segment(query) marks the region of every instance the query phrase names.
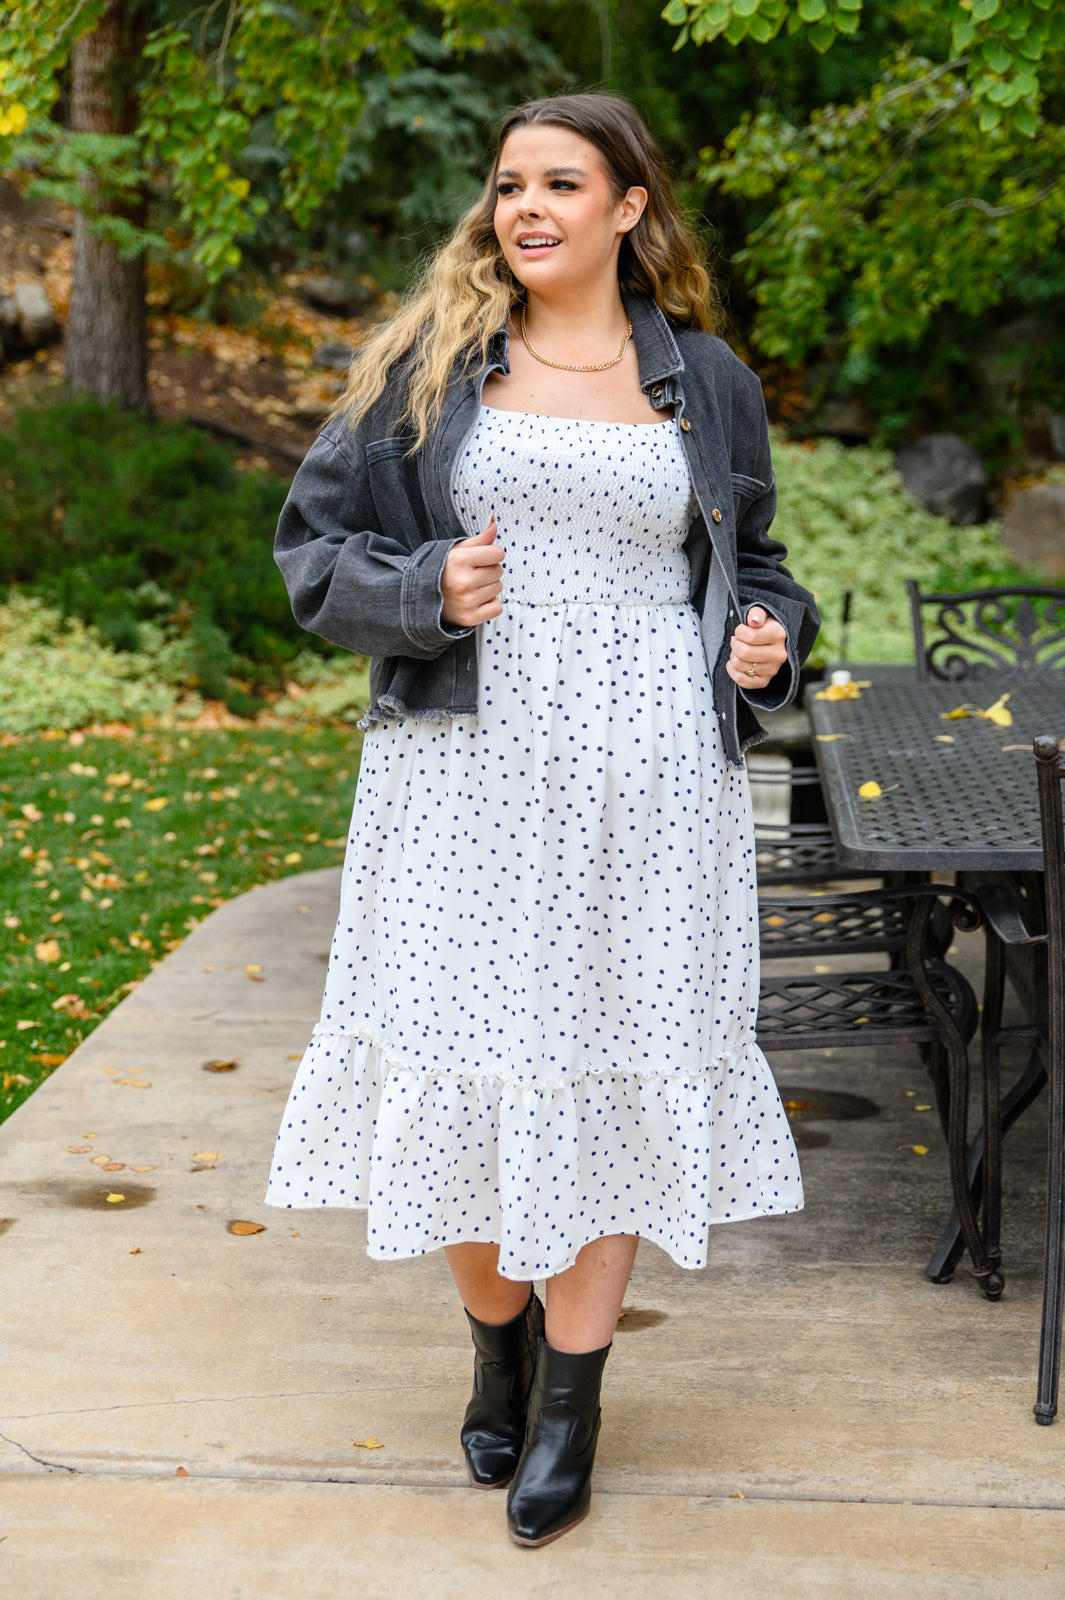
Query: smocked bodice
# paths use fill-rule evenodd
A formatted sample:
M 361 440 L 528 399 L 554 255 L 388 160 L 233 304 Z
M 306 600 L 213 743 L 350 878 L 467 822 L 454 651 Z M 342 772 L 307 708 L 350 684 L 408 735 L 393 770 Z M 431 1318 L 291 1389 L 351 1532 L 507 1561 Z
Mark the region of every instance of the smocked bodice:
M 696 506 L 676 422 L 640 425 L 567 419 L 483 408 L 455 469 L 452 490 L 459 517 L 471 535 L 481 531 L 495 511 L 505 552 L 504 602 L 554 606 L 566 604 L 665 605 L 688 602 L 690 569 L 682 547 Z

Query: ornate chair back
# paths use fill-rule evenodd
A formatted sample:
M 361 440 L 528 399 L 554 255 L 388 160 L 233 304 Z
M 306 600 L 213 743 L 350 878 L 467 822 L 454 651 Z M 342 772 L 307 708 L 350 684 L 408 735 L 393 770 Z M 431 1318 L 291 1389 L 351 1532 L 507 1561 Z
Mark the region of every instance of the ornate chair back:
M 1059 673 L 1065 678 L 1065 588 L 1030 585 L 999 587 L 953 593 L 922 593 L 913 579 L 906 581 L 912 612 L 918 679 L 957 682 L 985 679 L 1025 682 Z

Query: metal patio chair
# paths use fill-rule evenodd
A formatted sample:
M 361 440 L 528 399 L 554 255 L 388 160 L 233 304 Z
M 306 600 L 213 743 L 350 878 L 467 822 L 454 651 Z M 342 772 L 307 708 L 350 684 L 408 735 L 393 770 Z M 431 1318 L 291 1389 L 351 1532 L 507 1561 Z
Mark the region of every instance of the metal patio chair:
M 904 1043 L 920 1044 L 926 1056 L 939 1117 L 949 1148 L 952 1187 L 961 1234 L 984 1294 L 994 1301 L 1002 1294 L 1003 1279 L 987 1253 L 977 1219 L 968 1166 L 969 1045 L 979 1017 L 975 995 L 964 976 L 943 959 L 943 940 L 936 913 L 961 928 L 974 929 L 980 920 L 971 895 L 947 885 L 910 882 L 883 888 L 798 895 L 759 894 L 761 952 L 764 963 L 867 953 L 887 954 L 890 967 L 827 973 L 762 971 L 757 1033 L 763 1051 L 860 1047 Z
M 779 885 L 802 886 L 859 878 L 867 880 L 878 875 L 860 869 L 846 868 L 840 864 L 824 804 L 817 767 L 809 760 L 800 764 L 793 764 L 786 773 L 759 772 L 757 782 L 765 790 L 770 790 L 775 783 L 786 789 L 788 795 L 787 816 L 765 821 L 756 818 L 754 827 L 758 883 L 760 887 Z
M 1026 949 L 1038 960 L 1026 969 L 1035 976 L 1028 989 L 1034 1008 L 1031 1025 L 1015 1029 L 994 1028 L 985 1064 L 985 1135 L 987 1139 L 988 1198 L 998 1192 L 1005 1102 L 1001 1102 L 997 1050 L 1005 1037 L 1031 1037 L 1049 1080 L 1048 1191 L 1040 1361 L 1034 1413 L 1039 1424 L 1050 1425 L 1057 1411 L 1065 1281 L 1065 819 L 1063 815 L 1065 752 L 1057 739 L 1042 736 L 1034 741 L 1044 857 L 1043 896 L 1046 929 L 1032 893 L 1023 899 L 1012 884 L 996 882 L 978 887 L 976 895 L 988 927 L 989 948 L 996 948 L 999 961 L 1008 950 Z M 986 1233 L 997 1227 L 996 1214 L 985 1221 Z
M 952 593 L 922 593 L 912 578 L 906 585 L 910 599 L 918 679 L 951 682 L 992 680 L 1006 688 L 1011 681 L 1025 682 L 1060 672 L 1065 682 L 1065 588 L 1031 585 L 1004 586 Z

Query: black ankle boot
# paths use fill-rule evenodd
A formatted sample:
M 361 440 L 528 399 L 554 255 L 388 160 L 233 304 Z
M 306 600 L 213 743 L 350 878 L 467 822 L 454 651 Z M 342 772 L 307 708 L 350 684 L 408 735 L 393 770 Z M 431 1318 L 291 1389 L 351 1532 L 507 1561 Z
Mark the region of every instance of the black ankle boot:
M 501 1487 L 512 1479 L 524 1442 L 527 1406 L 536 1363 L 536 1353 L 544 1328 L 544 1310 L 533 1290 L 526 1308 L 519 1316 L 502 1325 L 484 1324 L 467 1312 L 475 1348 L 474 1390 L 465 1415 L 460 1437 L 471 1482 L 482 1489 Z
M 610 1347 L 587 1353 L 561 1353 L 542 1341 L 529 1406 L 525 1445 L 508 1494 L 507 1510 L 509 1535 L 517 1544 L 541 1546 L 570 1530 L 586 1516 L 590 1505 L 590 1483 L 600 1422 L 599 1402 L 602 1373 Z

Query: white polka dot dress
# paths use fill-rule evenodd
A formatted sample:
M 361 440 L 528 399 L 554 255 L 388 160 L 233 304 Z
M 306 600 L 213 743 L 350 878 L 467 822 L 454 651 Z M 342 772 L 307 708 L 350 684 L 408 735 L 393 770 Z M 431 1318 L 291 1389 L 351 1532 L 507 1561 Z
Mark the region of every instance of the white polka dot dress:
M 505 551 L 503 614 L 480 629 L 478 717 L 379 724 L 366 735 L 321 1019 L 297 1074 L 279 1132 L 266 1200 L 281 1207 L 368 1206 L 369 1256 L 397 1260 L 463 1241 L 499 1243 L 499 1272 L 515 1281 L 552 1276 L 571 1266 L 582 1246 L 598 1236 L 629 1232 L 655 1241 L 682 1267 L 705 1266 L 709 1224 L 799 1210 L 803 1199 L 796 1152 L 775 1084 L 753 1036 L 759 990 L 754 859 L 746 775 L 726 767 L 683 544 L 695 505 L 676 423 L 610 425 L 483 409 L 457 466 L 452 492 L 464 526 L 478 533 L 495 510 Z

